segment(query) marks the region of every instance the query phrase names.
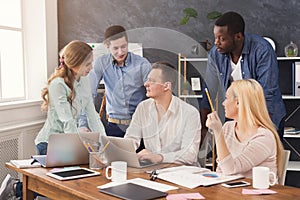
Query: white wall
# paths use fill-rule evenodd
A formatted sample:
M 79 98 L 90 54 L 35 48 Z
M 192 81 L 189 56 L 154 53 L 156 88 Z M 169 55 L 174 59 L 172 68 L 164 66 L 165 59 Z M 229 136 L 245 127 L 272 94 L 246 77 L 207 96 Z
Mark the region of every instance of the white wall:
M 40 108 L 41 102 L 41 89 L 45 86 L 48 76 L 57 64 L 58 55 L 57 14 L 57 0 L 27 0 L 22 2 L 24 7 L 23 12 L 24 41 L 25 55 L 25 65 L 27 77 L 26 82 L 26 88 L 27 100 L 23 101 L 0 103 L 0 141 L 4 141 L 11 138 L 18 138 L 18 158 L 21 159 L 30 157 L 35 151 L 34 138 L 44 123 L 46 117 L 46 113 L 41 112 Z M 0 179 L 2 179 L 2 174 L 0 174 Z M 0 173 L 7 173 L 2 171 Z

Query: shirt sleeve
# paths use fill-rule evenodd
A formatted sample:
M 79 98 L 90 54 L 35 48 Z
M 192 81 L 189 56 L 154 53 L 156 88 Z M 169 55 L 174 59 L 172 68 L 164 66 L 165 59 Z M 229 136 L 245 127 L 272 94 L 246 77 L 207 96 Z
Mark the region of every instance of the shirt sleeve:
M 83 109 L 85 112 L 89 126 L 90 130 L 94 132 L 99 132 L 101 136 L 102 135 L 106 135 L 104 126 L 103 125 L 100 119 L 100 117 L 98 113 L 96 112 L 95 107 L 93 102 L 92 93 L 91 95 L 90 83 L 88 79 L 82 78 L 83 90 L 82 92 L 86 94 L 87 98 L 85 109 Z
M 62 82 L 56 81 L 58 80 L 53 80 L 50 85 L 49 88 L 49 98 L 51 102 L 51 105 L 55 108 L 50 108 L 55 110 L 57 114 L 58 122 L 59 120 L 62 124 L 63 129 L 64 133 L 72 133 L 77 132 L 77 125 L 73 115 L 71 106 L 68 100 L 67 99 L 69 93 L 68 90 L 67 86 Z
M 148 75 L 150 72 L 152 68 L 151 64 L 147 61 L 149 60 L 144 59 L 144 63 L 143 61 L 141 65 L 143 66 L 142 69 L 143 82 L 145 83 L 147 81 Z
M 274 107 L 272 99 L 273 99 L 276 94 L 277 96 L 276 92 L 278 89 L 278 67 L 277 58 L 275 53 L 271 47 L 270 48 L 266 47 L 259 47 L 257 51 L 257 55 L 255 56 L 259 59 L 257 59 L 256 68 L 256 75 L 255 79 L 260 83 L 263 88 L 268 110 L 271 115 L 274 114 Z
M 95 63 L 95 65 L 93 69 L 92 69 L 88 75 L 90 81 L 90 85 L 89 87 L 91 91 L 92 95 L 92 101 L 93 103 L 97 95 L 97 92 L 98 86 L 101 80 L 103 75 L 102 73 L 101 66 L 102 66 L 101 63 L 100 58 L 98 58 Z M 81 114 L 78 121 L 79 125 L 77 126 L 82 127 L 86 127 L 90 128 L 90 126 L 87 119 L 86 113 L 81 113 Z
M 276 149 L 276 142 L 274 136 L 272 138 L 272 133 L 269 133 L 267 129 L 263 129 L 263 131 L 257 133 L 248 143 L 241 151 L 240 148 L 241 154 L 234 158 L 230 154 L 223 159 L 218 161 L 218 166 L 223 173 L 228 174 L 237 174 L 246 172 L 250 170 L 255 166 L 257 166 L 268 158 L 272 156 L 272 152 Z M 238 151 L 237 147 L 228 145 L 234 143 L 226 142 L 230 151 Z
M 139 104 L 136 109 L 136 110 L 133 115 L 132 118 L 131 122 L 129 126 L 126 130 L 126 132 L 124 136 L 124 138 L 129 138 L 133 140 L 134 141 L 135 149 L 136 149 L 140 146 L 140 142 L 142 138 L 142 118 L 141 120 L 142 112 L 142 108 L 141 104 Z

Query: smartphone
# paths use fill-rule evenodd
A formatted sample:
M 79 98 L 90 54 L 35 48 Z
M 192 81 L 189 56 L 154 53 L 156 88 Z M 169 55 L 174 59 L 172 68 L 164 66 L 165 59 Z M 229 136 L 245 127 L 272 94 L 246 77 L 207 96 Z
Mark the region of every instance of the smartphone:
M 251 184 L 249 182 L 243 181 L 237 181 L 239 182 L 235 182 L 225 183 L 221 184 L 222 186 L 230 188 L 239 187 L 248 186 Z

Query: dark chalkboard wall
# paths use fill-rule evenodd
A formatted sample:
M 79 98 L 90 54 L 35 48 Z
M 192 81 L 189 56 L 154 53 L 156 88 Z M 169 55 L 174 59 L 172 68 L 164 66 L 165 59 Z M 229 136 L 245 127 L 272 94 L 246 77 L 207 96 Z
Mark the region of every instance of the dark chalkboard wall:
M 207 13 L 215 10 L 223 13 L 229 11 L 235 11 L 239 13 L 243 16 L 246 23 L 246 32 L 253 33 L 272 38 L 275 42 L 277 47 L 276 52 L 278 56 L 284 56 L 284 46 L 293 40 L 300 48 L 300 0 L 253 0 L 249 1 L 243 0 L 58 0 L 59 48 L 61 48 L 71 40 L 78 39 L 87 42 L 102 42 L 104 37 L 104 31 L 108 26 L 116 24 L 122 25 L 128 30 L 138 30 L 133 32 L 129 38 L 130 42 L 142 42 L 144 48 L 144 56 L 148 58 L 151 63 L 160 60 L 168 60 L 177 66 L 177 58 L 175 53 L 180 52 L 190 56 L 198 56 L 196 55 L 189 55 L 195 42 L 207 40 L 213 43 L 213 21 L 209 21 L 205 18 Z M 199 16 L 197 20 L 191 19 L 189 24 L 183 26 L 179 25 L 185 7 L 190 7 L 195 8 L 198 12 Z M 289 116 L 299 105 L 299 100 L 285 100 Z M 288 120 L 287 125 L 299 126 L 300 111 Z M 158 32 L 144 27 L 158 27 Z M 162 45 L 165 47 L 157 50 L 157 45 Z M 200 51 L 198 57 L 204 53 Z M 294 153 L 292 150 L 292 158 Z
M 240 0 L 58 0 L 59 48 L 61 48 L 67 43 L 72 40 L 77 39 L 87 42 L 102 42 L 105 29 L 110 25 L 119 24 L 130 30 L 129 39 L 132 42 L 142 42 L 144 48 L 144 56 L 148 58 L 151 63 L 160 60 L 167 60 L 177 66 L 177 58 L 176 53 L 180 52 L 189 55 L 192 47 L 198 41 L 203 41 L 207 39 L 213 43 L 213 21 L 206 20 L 206 13 L 216 10 L 223 13 L 227 11 L 235 11 L 239 13 L 243 16 L 246 23 L 246 32 L 253 33 L 272 38 L 275 42 L 277 47 L 276 51 L 278 56 L 284 56 L 284 46 L 293 40 L 300 48 L 300 0 L 254 0 L 250 1 Z M 191 19 L 189 24 L 183 26 L 179 25 L 185 7 L 191 7 L 196 9 L 199 15 L 197 20 Z M 295 110 L 295 106 L 299 105 L 299 101 L 290 101 L 288 102 Z M 299 115 L 295 115 L 289 122 L 295 124 Z M 157 46 L 163 46 L 165 47 L 157 50 Z M 199 52 L 196 56 L 203 55 L 203 52 Z M 147 27 L 157 27 L 155 30 Z
M 58 0 L 58 6 L 59 32 L 59 48 L 63 47 L 66 43 L 74 39 L 79 39 L 88 42 L 102 42 L 104 31 L 109 26 L 115 24 L 123 25 L 127 30 L 146 27 L 158 27 L 171 29 L 182 33 L 198 41 L 202 41 L 206 39 L 213 41 L 212 33 L 213 23 L 206 19 L 206 14 L 210 11 L 216 10 L 222 12 L 230 11 L 230 10 L 238 12 L 244 17 L 246 24 L 246 31 L 250 33 L 256 33 L 264 36 L 268 36 L 274 40 L 277 46 L 277 56 L 284 56 L 284 46 L 293 40 L 300 48 L 300 0 L 290 0 L 286 1 L 280 0 L 254 0 L 250 1 L 240 0 Z M 180 26 L 179 22 L 182 16 L 182 10 L 187 7 L 191 7 L 196 9 L 199 15 L 198 20 L 192 19 L 188 25 Z

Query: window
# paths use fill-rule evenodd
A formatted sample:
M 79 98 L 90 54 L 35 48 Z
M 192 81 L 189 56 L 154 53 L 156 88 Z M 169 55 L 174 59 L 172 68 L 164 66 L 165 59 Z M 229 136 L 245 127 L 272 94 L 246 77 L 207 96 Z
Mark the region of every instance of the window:
M 13 0 L 5 1 L 1 0 L 0 3 L 0 109 L 7 105 L 12 104 L 21 103 L 25 101 L 35 101 L 40 105 L 41 97 L 41 89 L 45 86 L 47 78 L 50 75 L 57 64 L 58 54 L 57 45 L 58 41 L 57 34 L 57 0 Z
M 22 25 L 21 0 L 12 0 L 8 1 L 0 1 L 0 102 L 25 98 L 25 88 L 24 67 L 23 44 L 23 32 Z

